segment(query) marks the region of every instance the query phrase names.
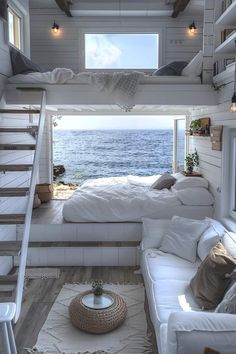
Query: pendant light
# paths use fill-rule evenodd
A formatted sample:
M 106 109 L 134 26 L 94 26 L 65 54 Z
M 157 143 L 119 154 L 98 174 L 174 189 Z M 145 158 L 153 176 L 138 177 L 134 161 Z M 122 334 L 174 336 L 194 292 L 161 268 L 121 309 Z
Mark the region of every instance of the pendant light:
M 60 29 L 59 25 L 55 22 L 55 19 L 54 22 L 51 28 L 52 32 L 56 34 L 57 33 L 59 32 L 59 27 Z
M 193 20 L 192 24 L 189 25 L 189 32 L 193 34 L 194 34 L 197 28 L 194 21 Z
M 236 112 L 236 60 L 234 64 L 235 65 L 234 76 L 234 93 L 232 98 L 231 101 L 230 111 L 232 112 Z

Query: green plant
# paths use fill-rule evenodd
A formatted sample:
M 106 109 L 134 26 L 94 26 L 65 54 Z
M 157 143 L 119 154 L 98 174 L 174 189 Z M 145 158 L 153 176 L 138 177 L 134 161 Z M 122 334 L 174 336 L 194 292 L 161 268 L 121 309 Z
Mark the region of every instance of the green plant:
M 101 296 L 103 293 L 103 282 L 100 280 L 95 280 L 94 282 L 93 280 L 92 286 L 92 290 L 95 296 Z
M 195 130 L 197 130 L 201 128 L 201 123 L 200 119 L 196 119 L 196 120 L 191 121 L 190 125 L 190 129 Z
M 185 159 L 187 172 L 192 173 L 193 171 L 194 166 L 199 166 L 199 156 L 197 152 L 197 150 L 194 151 L 196 152 L 188 154 Z

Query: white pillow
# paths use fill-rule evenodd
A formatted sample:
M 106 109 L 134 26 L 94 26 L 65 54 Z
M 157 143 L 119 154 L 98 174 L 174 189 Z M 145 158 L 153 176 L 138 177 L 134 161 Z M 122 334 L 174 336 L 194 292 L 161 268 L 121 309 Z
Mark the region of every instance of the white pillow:
M 205 178 L 199 177 L 185 177 L 183 178 L 177 179 L 176 183 L 175 184 L 172 188 L 174 190 L 179 190 L 187 188 L 197 188 L 195 187 L 202 188 L 208 188 L 208 182 Z
M 180 190 L 174 191 L 177 197 L 184 205 L 197 206 L 208 206 L 213 204 L 214 202 L 213 196 L 211 194 L 207 189 L 203 188 L 188 188 Z
M 203 220 L 196 220 L 184 218 L 182 217 L 174 216 L 171 221 L 166 234 L 163 238 L 160 249 L 161 251 L 173 254 L 194 263 L 196 260 L 197 247 L 197 243 L 201 235 L 206 229 L 209 225 L 209 221 Z
M 150 248 L 159 248 L 161 244 L 162 239 L 167 230 L 168 227 L 170 223 L 170 220 L 164 219 L 160 219 L 158 220 L 146 218 L 142 218 L 143 225 L 142 228 L 142 235 L 141 250 L 143 251 Z
M 234 257 L 236 257 L 236 235 L 235 233 L 226 231 L 223 238 L 222 242 L 224 246 L 228 252 L 230 254 Z
M 189 76 L 193 77 L 200 76 L 202 72 L 203 57 L 203 53 L 201 49 L 198 54 L 192 59 L 186 67 L 182 70 L 181 75 L 184 76 Z
M 222 240 L 225 233 L 225 228 L 221 223 L 216 220 L 210 218 L 206 218 L 206 221 L 210 223 L 210 225 L 209 226 L 201 236 L 199 242 L 198 241 L 197 253 L 199 257 L 202 261 L 207 257 L 212 247 L 213 247 L 221 240 Z

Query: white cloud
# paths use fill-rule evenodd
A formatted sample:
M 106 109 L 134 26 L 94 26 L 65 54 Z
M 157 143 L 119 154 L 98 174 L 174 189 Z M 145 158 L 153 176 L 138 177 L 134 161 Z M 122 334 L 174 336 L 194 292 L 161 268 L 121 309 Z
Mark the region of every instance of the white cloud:
M 86 68 L 114 68 L 122 53 L 121 50 L 106 38 L 106 35 L 101 34 L 93 35 L 86 35 Z

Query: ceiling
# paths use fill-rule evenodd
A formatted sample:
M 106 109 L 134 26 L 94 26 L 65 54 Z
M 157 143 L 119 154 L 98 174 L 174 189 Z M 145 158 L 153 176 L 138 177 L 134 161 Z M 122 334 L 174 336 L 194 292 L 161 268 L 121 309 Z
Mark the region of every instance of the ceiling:
M 174 0 L 73 0 L 73 4 L 71 6 L 71 12 L 74 17 L 79 16 L 156 16 L 160 17 L 171 16 L 172 13 Z M 194 16 L 198 15 L 202 15 L 204 7 L 204 0 L 191 0 L 184 12 L 185 15 Z M 57 8 L 55 0 L 29 0 L 30 4 L 30 8 L 35 9 L 52 9 Z

